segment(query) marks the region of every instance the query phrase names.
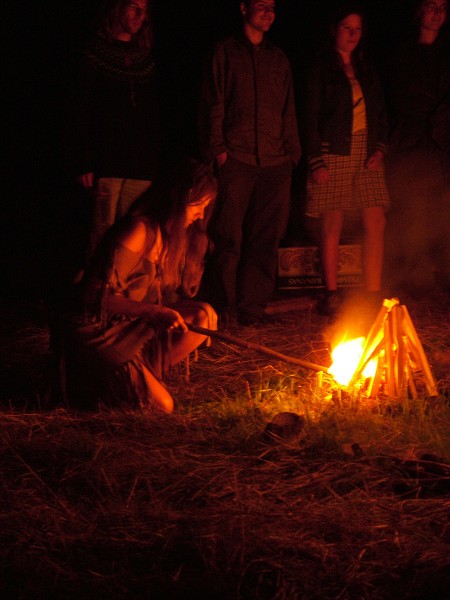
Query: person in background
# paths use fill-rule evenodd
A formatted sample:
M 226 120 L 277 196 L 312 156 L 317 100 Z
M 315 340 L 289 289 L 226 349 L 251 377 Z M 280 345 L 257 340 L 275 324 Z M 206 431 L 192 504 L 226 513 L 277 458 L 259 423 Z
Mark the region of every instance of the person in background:
M 386 92 L 391 120 L 390 150 L 387 163 L 388 184 L 392 198 L 392 214 L 387 230 L 387 252 L 389 270 L 387 274 L 392 286 L 429 293 L 430 287 L 450 288 L 450 40 L 449 31 L 445 28 L 448 6 L 447 0 L 420 0 L 415 7 L 415 31 L 400 44 L 389 61 L 386 82 Z
M 157 172 L 158 152 L 158 105 L 155 81 L 155 66 L 152 54 L 152 33 L 149 0 L 109 0 L 105 4 L 99 27 L 94 37 L 88 41 L 83 50 L 79 75 L 76 79 L 73 126 L 74 146 L 73 166 L 77 181 L 83 189 L 92 193 L 93 201 L 91 224 L 88 239 L 87 258 L 91 258 L 99 242 L 112 224 L 126 213 L 136 198 L 151 186 Z
M 156 409 L 166 412 L 173 412 L 174 400 L 163 382 L 165 370 L 185 358 L 205 340 L 205 336 L 188 330 L 188 322 L 209 329 L 216 329 L 217 317 L 210 305 L 193 299 L 199 287 L 209 242 L 206 230 L 217 192 L 217 181 L 207 166 L 192 160 L 182 166 L 170 184 L 160 184 L 144 192 L 127 215 L 110 228 L 101 243 L 79 286 L 79 306 L 70 320 L 66 340 L 69 398 L 77 398 L 90 407 L 99 401 L 107 406 L 128 405 L 133 408 Z
M 343 2 L 334 8 L 330 28 L 330 46 L 322 51 L 310 70 L 306 81 L 302 117 L 303 143 L 307 156 L 309 172 L 307 186 L 306 215 L 321 219 L 321 259 L 326 292 L 318 304 L 319 313 L 331 317 L 335 316 L 342 303 L 342 296 L 338 287 L 338 250 L 345 215 L 358 211 L 361 216 L 363 229 L 362 252 L 362 263 L 368 304 L 378 304 L 381 296 L 385 220 L 385 213 L 390 203 L 384 176 L 384 158 L 388 136 L 388 124 L 383 93 L 378 75 L 363 57 L 362 42 L 365 23 L 361 6 L 355 2 Z
M 209 291 L 212 303 L 225 319 L 236 316 L 241 325 L 253 325 L 266 320 L 265 309 L 272 296 L 276 281 L 278 245 L 285 231 L 289 215 L 292 172 L 293 167 L 301 158 L 290 64 L 284 53 L 270 42 L 266 35 L 275 20 L 275 0 L 247 0 L 240 3 L 242 28 L 238 35 L 228 37 L 217 44 L 205 76 L 200 111 L 200 136 L 206 160 L 214 163 L 218 173 L 219 185 L 219 199 L 211 230 L 215 250 L 207 268 Z

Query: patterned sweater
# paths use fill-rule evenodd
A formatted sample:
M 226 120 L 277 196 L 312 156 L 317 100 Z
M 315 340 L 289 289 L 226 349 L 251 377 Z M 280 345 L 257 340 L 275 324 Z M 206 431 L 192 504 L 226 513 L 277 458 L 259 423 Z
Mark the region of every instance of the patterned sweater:
M 138 48 L 131 43 L 118 41 L 110 42 L 98 35 L 85 47 L 81 61 L 74 106 L 73 132 L 74 142 L 74 169 L 76 175 L 93 172 L 96 177 L 119 177 L 152 180 L 156 173 L 159 142 L 158 121 L 158 105 L 155 87 L 155 67 L 151 53 Z

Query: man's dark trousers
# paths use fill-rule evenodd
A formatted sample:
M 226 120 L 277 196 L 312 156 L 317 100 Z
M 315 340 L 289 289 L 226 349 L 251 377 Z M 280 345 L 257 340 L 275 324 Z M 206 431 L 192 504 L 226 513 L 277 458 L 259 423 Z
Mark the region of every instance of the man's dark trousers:
M 213 289 L 211 300 L 217 311 L 257 316 L 262 314 L 266 305 L 271 299 L 276 283 L 278 246 L 285 232 L 289 216 L 292 173 L 292 162 L 288 159 L 280 164 L 263 167 L 244 163 L 229 156 L 219 171 L 219 194 L 218 203 L 211 227 L 211 233 L 214 243 L 214 255 L 208 272 Z

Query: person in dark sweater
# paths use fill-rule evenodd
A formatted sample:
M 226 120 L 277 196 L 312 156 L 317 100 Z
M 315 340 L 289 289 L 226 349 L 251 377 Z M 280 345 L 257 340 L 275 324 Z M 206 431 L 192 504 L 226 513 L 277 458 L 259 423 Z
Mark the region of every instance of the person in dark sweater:
M 74 170 L 78 182 L 84 189 L 92 192 L 93 200 L 92 218 L 86 259 L 92 256 L 99 242 L 112 224 L 127 212 L 134 201 L 151 186 L 157 172 L 158 146 L 158 106 L 155 81 L 155 66 L 152 54 L 152 33 L 148 0 L 110 0 L 106 5 L 96 35 L 88 41 L 83 49 L 74 110 Z
M 388 182 L 393 202 L 391 219 L 387 231 L 387 257 L 388 277 L 392 286 L 428 293 L 431 285 L 450 289 L 450 41 L 449 30 L 445 27 L 448 5 L 446 0 L 420 0 L 416 5 L 414 31 L 398 47 L 389 61 L 386 88 L 391 124 L 390 149 L 387 164 Z
M 278 245 L 284 233 L 289 215 L 292 168 L 300 159 L 300 147 L 295 110 L 291 68 L 286 55 L 265 37 L 275 20 L 275 0 L 249 0 L 240 3 L 242 28 L 238 35 L 228 37 L 217 44 L 204 81 L 203 96 L 200 114 L 201 137 L 205 159 L 215 163 L 218 173 L 220 194 L 217 211 L 213 217 L 211 233 L 215 246 L 214 254 L 207 268 L 210 297 L 213 304 L 225 317 L 236 315 L 242 325 L 251 325 L 265 320 L 265 307 L 272 297 L 276 279 Z

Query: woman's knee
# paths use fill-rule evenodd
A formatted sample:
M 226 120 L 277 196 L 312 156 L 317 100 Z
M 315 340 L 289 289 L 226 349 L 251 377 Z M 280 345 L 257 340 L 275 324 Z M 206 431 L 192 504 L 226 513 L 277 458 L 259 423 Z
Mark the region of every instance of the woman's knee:
M 155 407 L 161 410 L 166 413 L 172 413 L 174 410 L 174 403 L 173 399 L 170 394 L 166 393 L 159 395 L 154 395 L 152 399 Z
M 174 409 L 174 402 L 172 396 L 167 390 L 150 371 L 144 370 L 144 374 L 150 405 L 166 413 L 172 413 Z
M 205 302 L 198 302 L 198 306 L 194 316 L 194 324 L 198 325 L 198 326 L 210 329 L 217 329 L 217 314 L 211 305 Z

